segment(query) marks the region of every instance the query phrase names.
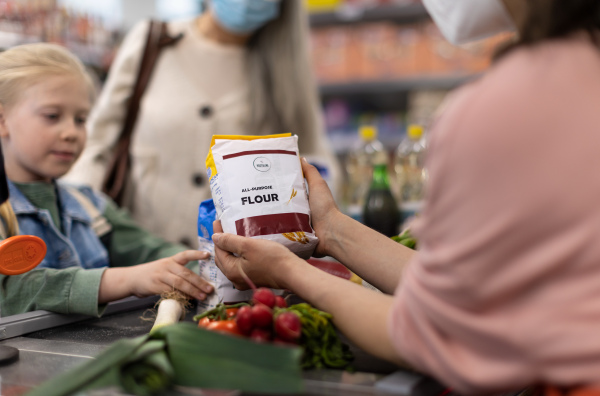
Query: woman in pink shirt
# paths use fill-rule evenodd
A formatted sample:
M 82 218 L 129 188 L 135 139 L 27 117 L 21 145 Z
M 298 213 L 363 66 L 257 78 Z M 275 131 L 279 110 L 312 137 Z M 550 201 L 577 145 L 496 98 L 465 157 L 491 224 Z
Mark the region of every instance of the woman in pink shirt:
M 430 177 L 424 210 L 413 229 L 421 245 L 417 254 L 341 214 L 317 171 L 304 162 L 303 167 L 309 185 L 313 225 L 320 240 L 317 253 L 334 257 L 385 293 L 374 292 L 315 269 L 278 244 L 219 233 L 214 235 L 219 265 L 236 286 L 247 288 L 238 272 L 238 265 L 259 284 L 290 289 L 321 309 L 332 313 L 339 329 L 362 349 L 397 364 L 407 364 L 433 376 L 465 395 L 516 390 L 536 384 L 565 388 L 582 387 L 600 392 L 600 140 L 600 1 L 594 0 L 424 1 L 443 34 L 455 41 L 484 34 L 513 25 L 520 35 L 516 43 L 502 53 L 485 76 L 456 92 L 433 127 L 427 164 Z M 471 10 L 468 32 L 452 30 L 462 8 Z

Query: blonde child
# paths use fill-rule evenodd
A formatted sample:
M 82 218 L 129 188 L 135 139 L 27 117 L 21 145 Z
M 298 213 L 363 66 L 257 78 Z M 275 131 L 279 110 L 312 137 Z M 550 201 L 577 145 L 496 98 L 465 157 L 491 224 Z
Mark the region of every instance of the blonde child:
M 2 313 L 6 315 L 39 309 L 65 313 L 101 315 L 105 303 L 132 295 L 148 296 L 176 289 L 194 298 L 203 299 L 213 290 L 210 285 L 185 265 L 206 258 L 208 254 L 169 243 L 148 233 L 136 225 L 125 212 L 120 210 L 105 196 L 86 187 L 66 185 L 56 180 L 69 170 L 82 152 L 86 141 L 86 119 L 92 106 L 93 86 L 81 62 L 64 48 L 50 44 L 29 44 L 10 49 L 0 54 L 0 135 L 10 193 L 10 206 L 17 218 L 19 233 L 38 236 L 46 242 L 48 250 L 45 258 L 36 269 L 22 275 L 1 277 L 0 289 Z M 3 211 L 4 220 L 12 216 Z

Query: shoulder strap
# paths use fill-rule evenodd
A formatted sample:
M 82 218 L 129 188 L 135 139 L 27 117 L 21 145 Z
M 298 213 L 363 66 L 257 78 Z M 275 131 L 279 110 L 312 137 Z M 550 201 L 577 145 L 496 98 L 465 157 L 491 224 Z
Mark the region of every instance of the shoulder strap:
M 162 49 L 168 46 L 173 45 L 183 37 L 183 32 L 174 37 L 169 36 L 167 30 L 167 23 L 151 20 L 144 49 L 140 64 L 136 81 L 134 85 L 132 94 L 129 100 L 126 116 L 121 132 L 117 141 L 113 157 L 107 171 L 103 185 L 103 191 L 117 202 L 121 201 L 123 189 L 130 163 L 129 148 L 135 124 L 138 116 L 141 99 L 147 87 L 153 70 L 159 55 Z
M 112 226 L 103 215 L 96 207 L 88 197 L 76 188 L 71 186 L 64 186 L 68 191 L 81 205 L 92 220 L 92 228 L 96 234 L 99 238 L 107 234 L 112 230 Z
M 132 96 L 129 101 L 127 114 L 121 135 L 119 140 L 128 139 L 131 135 L 138 115 L 140 102 L 144 92 L 149 82 L 151 75 L 160 53 L 163 48 L 174 44 L 182 38 L 183 34 L 173 37 L 169 36 L 167 30 L 167 23 L 151 20 L 146 42 Z

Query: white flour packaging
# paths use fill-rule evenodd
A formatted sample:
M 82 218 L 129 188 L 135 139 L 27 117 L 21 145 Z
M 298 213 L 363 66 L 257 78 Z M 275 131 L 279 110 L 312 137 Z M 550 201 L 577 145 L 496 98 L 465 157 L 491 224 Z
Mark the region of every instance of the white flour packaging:
M 210 186 L 218 217 L 221 221 L 224 232 L 248 237 L 278 241 L 302 258 L 308 259 L 313 252 L 318 241 L 312 228 L 307 193 L 298 152 L 297 136 L 287 134 L 265 136 L 236 136 L 232 135 L 214 136 L 206 162 Z

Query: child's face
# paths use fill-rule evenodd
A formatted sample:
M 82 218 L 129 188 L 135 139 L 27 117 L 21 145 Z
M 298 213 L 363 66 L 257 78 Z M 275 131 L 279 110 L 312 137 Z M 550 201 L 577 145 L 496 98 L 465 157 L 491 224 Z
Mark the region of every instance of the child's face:
M 50 181 L 63 175 L 69 170 L 81 153 L 85 145 L 86 137 L 85 123 L 91 107 L 88 87 L 81 77 L 65 76 L 49 76 L 22 91 L 17 102 L 9 108 L 0 108 L 0 130 L 8 178 L 16 182 Z

